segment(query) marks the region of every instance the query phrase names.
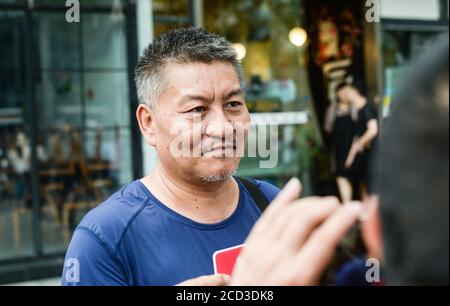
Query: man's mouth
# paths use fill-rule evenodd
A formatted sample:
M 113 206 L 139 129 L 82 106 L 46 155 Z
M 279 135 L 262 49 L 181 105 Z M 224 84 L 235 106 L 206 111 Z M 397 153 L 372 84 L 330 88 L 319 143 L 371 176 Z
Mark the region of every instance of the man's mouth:
M 231 145 L 227 145 L 225 146 L 218 146 L 211 148 L 206 148 L 202 150 L 202 154 L 210 153 L 221 152 L 225 153 L 227 151 L 233 151 L 233 153 L 236 149 L 236 146 Z

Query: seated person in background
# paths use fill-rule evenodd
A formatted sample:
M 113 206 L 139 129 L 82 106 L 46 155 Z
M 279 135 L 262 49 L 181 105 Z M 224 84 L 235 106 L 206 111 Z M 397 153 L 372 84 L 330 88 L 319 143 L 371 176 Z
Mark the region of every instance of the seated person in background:
M 429 50 L 411 71 L 398 95 L 394 98 L 391 113 L 384 126 L 381 136 L 381 147 L 377 154 L 378 170 L 376 187 L 380 198 L 372 197 L 365 205 L 369 215 L 362 218 L 362 233 L 370 256 L 380 260 L 384 267 L 384 282 L 388 285 L 449 285 L 449 86 L 449 41 L 447 33 L 435 48 Z M 276 198 L 253 229 L 233 273 L 231 284 L 238 285 L 312 285 L 318 283 L 324 270 L 332 258 L 335 249 L 346 232 L 364 211 L 356 205 L 347 205 L 340 207 L 335 203 L 323 200 L 319 203 L 313 198 L 296 201 L 300 191 L 298 180 L 293 180 Z

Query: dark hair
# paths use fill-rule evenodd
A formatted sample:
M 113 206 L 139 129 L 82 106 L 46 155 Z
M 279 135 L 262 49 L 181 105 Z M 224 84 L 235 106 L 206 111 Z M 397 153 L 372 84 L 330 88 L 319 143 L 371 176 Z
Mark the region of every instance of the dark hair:
M 335 87 L 335 91 L 336 97 L 339 92 L 340 91 L 344 88 L 350 86 L 348 83 L 344 82 L 342 82 L 338 83 Z
M 243 75 L 241 64 L 237 57 L 236 52 L 229 41 L 223 37 L 206 31 L 200 28 L 191 27 L 171 30 L 162 34 L 156 39 L 144 50 L 144 54 L 139 59 L 135 71 L 135 78 L 139 103 L 144 103 L 150 106 L 154 106 L 165 86 L 167 80 L 164 80 L 164 69 L 167 64 L 174 63 L 186 64 L 195 62 L 210 63 L 217 60 L 231 64 L 235 69 L 242 85 Z
M 449 115 L 449 88 L 448 65 L 449 48 L 448 33 L 437 46 L 428 50 L 425 54 L 411 70 L 399 92 L 393 99 L 390 118 L 386 120 L 381 136 L 381 150 L 378 155 L 379 161 L 378 190 L 380 194 L 380 207 L 386 263 L 387 283 L 394 285 L 448 285 L 449 261 Z

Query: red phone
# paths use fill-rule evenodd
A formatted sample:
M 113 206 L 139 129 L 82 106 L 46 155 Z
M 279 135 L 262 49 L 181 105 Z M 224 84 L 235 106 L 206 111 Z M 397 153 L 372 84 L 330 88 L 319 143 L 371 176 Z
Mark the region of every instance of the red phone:
M 226 274 L 231 276 L 234 267 L 238 259 L 239 255 L 241 251 L 245 244 L 240 245 L 220 250 L 216 251 L 213 255 L 214 270 L 215 274 Z

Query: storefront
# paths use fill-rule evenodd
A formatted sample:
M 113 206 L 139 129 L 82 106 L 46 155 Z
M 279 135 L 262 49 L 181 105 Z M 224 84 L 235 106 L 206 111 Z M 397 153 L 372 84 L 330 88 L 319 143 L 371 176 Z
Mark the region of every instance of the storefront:
M 336 1 L 314 0 L 95 0 L 81 1 L 81 23 L 68 23 L 65 19 L 65 1 L 45 0 L 0 0 L 0 284 L 57 275 L 61 273 L 62 259 L 73 229 L 86 212 L 121 186 L 149 171 L 156 164 L 155 152 L 143 142 L 135 121 L 136 96 L 133 78 L 133 69 L 138 55 L 151 40 L 162 32 L 177 27 L 200 26 L 223 35 L 233 43 L 243 63 L 246 85 L 244 89 L 254 125 L 252 140 L 261 123 L 270 121 L 276 125 L 278 145 L 270 148 L 263 157 L 243 157 L 238 175 L 260 178 L 281 186 L 292 176 L 300 177 L 304 187 L 303 195 L 335 193 L 323 129 L 325 110 L 334 97 L 329 95 L 335 83 L 351 76 L 377 108 L 381 107 L 385 115 L 401 69 L 424 39 L 448 29 L 448 1 L 437 1 L 439 15 L 432 20 L 411 20 L 411 17 L 382 16 L 381 23 L 366 23 L 365 18 L 365 0 Z M 275 167 L 261 168 L 260 161 L 275 155 L 277 160 Z M 271 139 L 271 131 L 267 131 L 267 140 Z

